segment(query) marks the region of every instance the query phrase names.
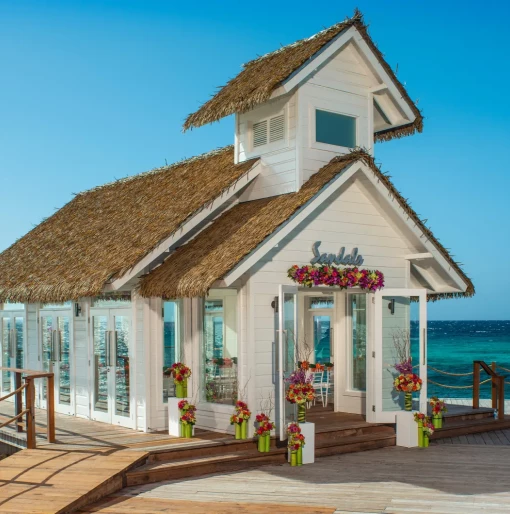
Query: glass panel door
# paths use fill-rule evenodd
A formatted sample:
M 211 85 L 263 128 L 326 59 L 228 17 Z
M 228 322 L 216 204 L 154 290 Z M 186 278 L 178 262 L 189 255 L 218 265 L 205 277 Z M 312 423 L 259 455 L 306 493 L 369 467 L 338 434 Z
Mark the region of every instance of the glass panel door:
M 116 367 L 115 372 L 115 415 L 125 417 L 129 417 L 130 413 L 130 376 L 129 369 L 130 369 L 129 356 L 130 320 L 129 316 L 117 315 L 114 318 L 114 322 L 115 360 Z
M 55 375 L 56 399 L 56 407 L 59 412 L 67 413 L 71 414 L 72 406 L 71 361 L 70 321 L 69 316 L 60 315 L 56 317 L 56 322 L 57 332 L 56 339 L 58 343 L 56 360 L 54 370 Z
M 421 390 L 413 395 L 413 408 L 422 412 L 426 412 L 427 404 L 427 363 L 426 344 L 427 328 L 426 291 L 422 289 L 387 289 L 375 294 L 375 334 L 374 349 L 375 361 L 374 404 L 375 421 L 384 422 L 395 422 L 395 413 L 404 410 L 404 394 L 396 391 L 393 384 L 395 377 L 399 374 L 394 365 L 411 358 L 412 371 L 421 377 L 423 383 Z
M 315 356 L 314 363 L 326 364 L 331 362 L 331 340 L 330 336 L 331 332 L 331 315 L 313 315 L 313 329 L 314 351 Z
M 52 369 L 52 357 L 54 325 L 53 324 L 53 314 L 48 315 L 43 315 L 40 317 L 41 337 L 41 362 L 43 371 L 48 372 Z M 47 386 L 47 380 L 41 380 L 42 387 L 41 392 L 41 408 L 46 408 Z
M 278 304 L 278 375 L 278 419 L 280 438 L 282 440 L 286 439 L 286 427 L 288 423 L 296 420 L 296 410 L 295 405 L 290 403 L 285 400 L 287 385 L 285 380 L 296 368 L 297 362 L 296 353 L 297 329 L 297 287 L 280 285 Z
M 131 318 L 129 310 L 115 309 L 94 310 L 92 312 L 93 362 L 93 381 L 92 418 L 99 421 L 118 424 L 125 426 L 131 426 L 130 361 Z
M 10 351 L 11 333 L 11 317 L 1 317 L 1 337 L 2 363 L 2 367 L 11 367 Z M 2 371 L 2 376 L 1 385 L 3 393 L 7 393 L 11 391 L 11 373 L 8 371 Z
M 110 422 L 111 420 L 109 405 L 109 373 L 108 360 L 109 318 L 107 313 L 103 314 L 95 313 L 92 317 L 93 357 L 93 380 L 92 417 L 97 420 Z

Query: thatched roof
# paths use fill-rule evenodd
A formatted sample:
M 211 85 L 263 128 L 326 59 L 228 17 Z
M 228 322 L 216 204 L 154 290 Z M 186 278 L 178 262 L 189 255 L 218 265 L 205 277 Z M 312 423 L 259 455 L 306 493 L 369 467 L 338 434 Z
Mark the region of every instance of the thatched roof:
M 233 146 L 225 148 L 168 166 L 102 186 L 77 195 L 74 199 L 19 240 L 0 255 L 0 302 L 56 302 L 98 295 L 108 280 L 123 275 L 159 243 L 176 232 L 182 224 L 232 185 L 253 166 L 256 161 L 248 161 L 235 166 Z
M 298 41 L 251 61 L 244 65 L 242 71 L 225 85 L 208 101 L 195 112 L 188 116 L 183 126 L 184 130 L 204 125 L 218 120 L 234 113 L 244 113 L 269 100 L 273 92 L 292 74 L 315 57 L 317 53 L 341 33 L 351 27 L 355 27 L 359 32 L 382 66 L 388 74 L 416 117 L 413 122 L 404 126 L 382 130 L 375 134 L 376 141 L 383 141 L 408 135 L 422 131 L 423 123 L 423 117 L 403 86 L 370 37 L 361 13 L 357 10 L 353 17 L 320 32 L 309 38 Z
M 396 189 L 387 176 L 383 174 L 375 164 L 373 158 L 363 151 L 357 150 L 345 156 L 336 157 L 310 178 L 298 192 L 238 204 L 219 217 L 195 238 L 175 251 L 164 263 L 142 278 L 140 288 L 142 296 L 171 298 L 204 296 L 216 281 L 222 278 L 255 249 L 280 226 L 316 196 L 333 179 L 340 174 L 356 161 L 361 160 L 371 168 L 378 179 L 384 183 L 394 198 L 433 243 L 466 283 L 467 291 L 461 294 L 436 295 L 433 299 L 441 297 L 470 296 L 474 295 L 474 287 L 471 281 Z

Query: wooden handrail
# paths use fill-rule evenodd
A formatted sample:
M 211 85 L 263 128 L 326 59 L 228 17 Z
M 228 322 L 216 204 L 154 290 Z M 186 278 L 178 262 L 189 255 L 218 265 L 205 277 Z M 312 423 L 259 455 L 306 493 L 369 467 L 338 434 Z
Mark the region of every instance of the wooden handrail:
M 491 390 L 492 408 L 497 410 L 497 419 L 504 420 L 504 410 L 505 400 L 504 387 L 505 377 L 496 373 L 496 363 L 492 362 L 491 368 L 483 361 L 478 360 L 473 362 L 473 409 L 479 409 L 480 391 L 480 372 L 482 368 L 491 378 Z
M 15 390 L 0 399 L 0 401 L 4 400 L 12 396 L 15 398 L 15 415 L 7 421 L 0 425 L 1 428 L 11 423 L 16 422 L 16 428 L 17 432 L 23 432 L 23 426 L 20 420 L 26 415 L 27 449 L 36 449 L 35 401 L 35 380 L 41 378 L 46 378 L 47 382 L 46 387 L 47 413 L 47 440 L 51 443 L 55 442 L 54 381 L 54 373 L 50 371 L 48 372 L 15 368 L 0 367 L 0 372 L 5 371 L 10 372 L 14 374 L 14 380 Z M 25 391 L 25 407 L 23 410 L 23 391 Z

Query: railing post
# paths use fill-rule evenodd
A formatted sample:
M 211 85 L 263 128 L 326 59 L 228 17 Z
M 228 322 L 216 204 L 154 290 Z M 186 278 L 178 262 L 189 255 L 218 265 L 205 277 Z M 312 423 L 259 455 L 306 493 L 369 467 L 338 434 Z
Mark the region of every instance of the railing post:
M 19 392 L 15 394 L 15 416 L 17 416 L 23 411 L 22 392 L 23 391 L 19 391 Z M 14 372 L 14 378 L 15 390 L 20 389 L 22 385 L 22 375 L 18 372 Z M 23 430 L 22 423 L 23 419 L 16 419 L 16 432 L 22 432 Z
M 49 443 L 55 443 L 55 415 L 54 392 L 54 374 L 47 377 L 47 439 Z
M 498 391 L 497 391 L 499 384 L 496 384 L 496 382 L 493 377 L 491 384 L 491 391 L 492 407 L 493 409 L 497 409 L 497 399 Z M 491 366 L 491 367 L 494 373 L 497 373 L 496 369 L 497 367 L 496 363 L 492 361 Z
M 498 419 L 502 421 L 504 420 L 505 401 L 504 386 L 505 377 L 501 376 L 500 378 L 499 376 L 498 399 Z
M 473 409 L 479 409 L 479 401 L 480 379 L 480 366 L 478 361 L 474 361 L 473 366 Z
M 28 411 L 26 415 L 27 433 L 27 449 L 35 449 L 36 447 L 35 415 L 35 395 L 34 380 L 30 377 L 25 377 L 25 379 L 27 386 L 25 390 L 26 402 L 26 408 Z

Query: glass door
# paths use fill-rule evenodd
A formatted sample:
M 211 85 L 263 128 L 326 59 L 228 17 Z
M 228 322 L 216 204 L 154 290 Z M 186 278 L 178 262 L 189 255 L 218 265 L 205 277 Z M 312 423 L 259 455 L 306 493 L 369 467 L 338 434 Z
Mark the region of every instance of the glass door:
M 22 312 L 2 311 L 0 314 L 0 335 L 1 357 L 1 366 L 3 367 L 23 369 L 24 365 L 24 315 Z M 14 387 L 12 373 L 8 371 L 1 371 L 0 389 L 4 394 L 12 391 Z
M 92 404 L 92 419 L 109 423 L 117 424 L 128 427 L 132 425 L 131 407 L 130 372 L 130 357 L 131 321 L 130 310 L 122 309 L 107 309 L 99 310 L 93 309 L 92 314 L 92 334 L 93 344 L 92 381 L 93 385 Z
M 71 313 L 67 311 L 41 311 L 40 319 L 41 341 L 41 363 L 44 371 L 53 371 L 55 386 L 55 411 L 73 416 L 75 412 L 74 397 L 74 373 L 72 368 L 73 354 L 71 323 Z M 46 409 L 46 381 L 42 381 L 41 398 L 41 407 Z
M 374 318 L 375 324 L 372 357 L 373 370 L 369 373 L 372 402 L 370 414 L 367 401 L 367 419 L 377 422 L 395 422 L 396 413 L 404 410 L 404 393 L 397 392 L 394 388 L 394 380 L 399 374 L 395 368 L 395 364 L 410 359 L 410 364 L 414 373 L 420 376 L 423 382 L 421 390 L 413 395 L 413 410 L 427 411 L 427 301 L 425 289 L 386 289 L 374 294 Z
M 278 301 L 278 327 L 277 334 L 278 338 L 277 353 L 277 393 L 278 402 L 277 417 L 280 440 L 286 439 L 286 427 L 289 422 L 296 421 L 296 410 L 295 405 L 288 402 L 285 399 L 287 386 L 286 379 L 296 369 L 297 363 L 296 351 L 297 333 L 297 294 L 298 290 L 296 286 L 288 286 L 280 285 Z

